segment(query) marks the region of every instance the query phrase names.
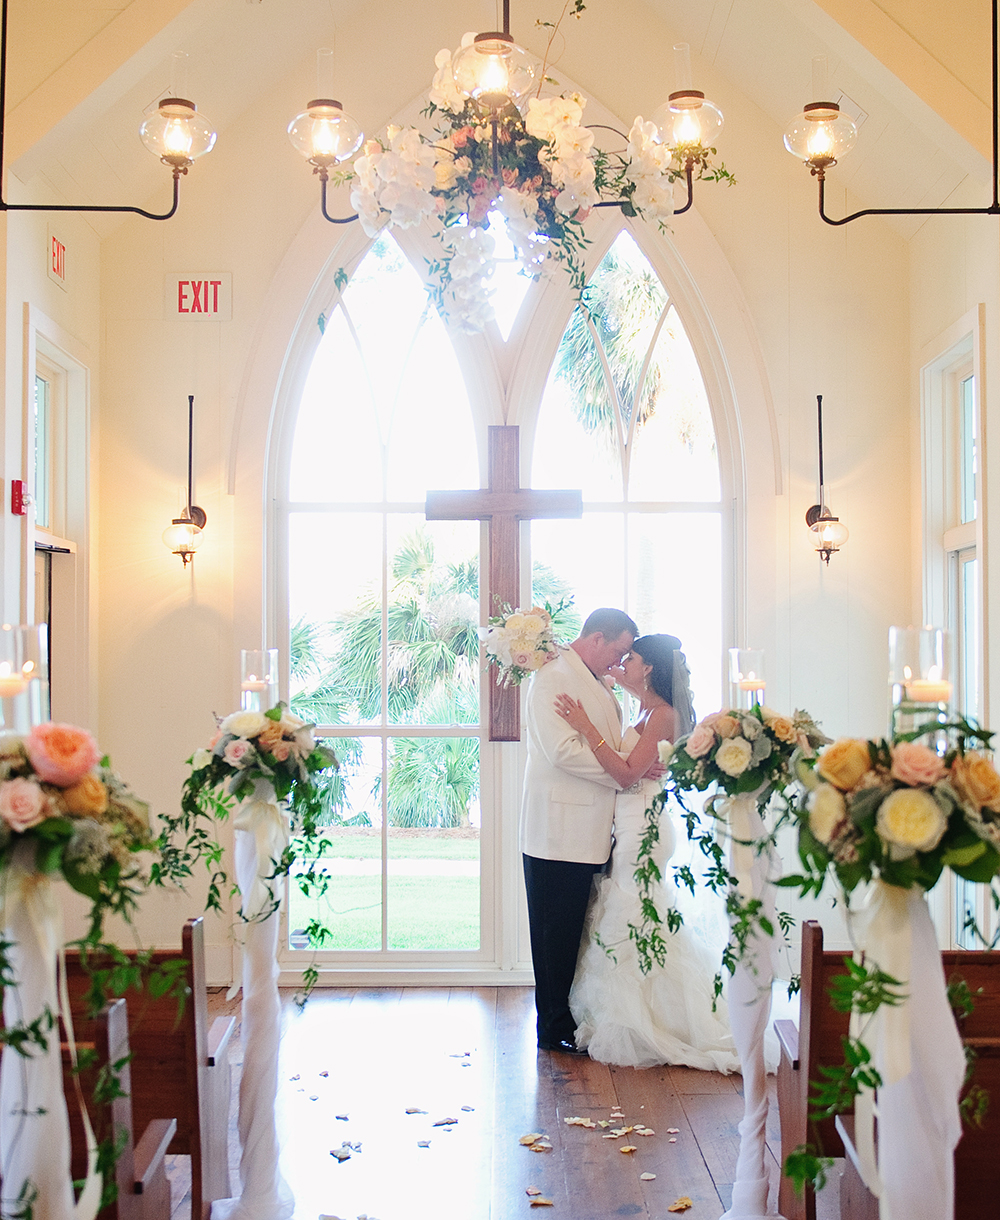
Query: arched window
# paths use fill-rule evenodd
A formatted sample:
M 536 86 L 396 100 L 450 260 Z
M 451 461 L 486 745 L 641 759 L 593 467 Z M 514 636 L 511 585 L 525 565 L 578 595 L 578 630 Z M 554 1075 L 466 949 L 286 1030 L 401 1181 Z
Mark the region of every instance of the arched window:
M 412 264 L 391 235 L 382 233 L 320 318 L 323 332 L 305 376 L 279 487 L 276 527 L 283 534 L 293 707 L 329 736 L 343 764 L 327 793 L 329 894 L 320 911 L 335 934 L 322 951 L 344 969 L 392 963 L 394 968 L 505 969 L 528 959 L 521 928 L 516 831 L 523 755 L 519 747 L 491 743 L 482 724 L 478 627 L 491 611 L 480 603 L 479 523 L 426 522 L 423 505 L 428 490 L 476 488 L 487 465 L 476 447 L 488 424 L 519 421 L 532 449 L 522 462 L 522 483 L 541 488 L 582 488 L 584 519 L 530 523 L 531 582 L 537 596 L 573 594 L 578 615 L 602 604 L 625 607 L 645 630 L 680 635 L 691 666 L 699 711 L 719 706 L 722 636 L 722 520 L 719 463 L 706 389 L 677 308 L 649 259 L 627 230 L 619 233 L 589 279 L 588 310 L 575 310 L 560 340 L 535 322 L 551 306 L 554 281 L 503 286 L 499 325 L 486 336 L 455 341 L 432 308 Z M 304 930 L 317 910 L 292 890 L 288 922 L 291 950 L 307 947 Z M 514 402 L 506 379 L 515 367 L 542 368 L 536 408 L 530 388 Z M 464 343 L 461 367 L 453 343 Z
M 573 590 L 580 609 L 610 604 L 628 610 L 643 633 L 666 632 L 680 637 L 691 669 L 696 709 L 703 714 L 719 707 L 722 622 L 720 474 L 712 416 L 698 364 L 675 305 L 645 255 L 627 232 L 620 232 L 589 281 L 586 306 L 575 310 L 559 346 L 540 409 L 533 454 L 532 484 L 537 487 L 582 487 L 584 522 L 539 521 L 532 528 L 532 560 Z

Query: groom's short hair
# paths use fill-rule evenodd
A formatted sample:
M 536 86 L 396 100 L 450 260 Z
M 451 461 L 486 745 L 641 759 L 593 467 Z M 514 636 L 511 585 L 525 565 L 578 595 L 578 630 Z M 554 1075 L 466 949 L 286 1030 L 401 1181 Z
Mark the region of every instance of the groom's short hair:
M 596 609 L 590 613 L 584 623 L 580 633 L 581 638 L 598 633 L 602 634 L 607 640 L 615 640 L 623 633 L 627 631 L 635 638 L 638 634 L 638 629 L 634 621 L 624 612 L 617 609 L 604 607 Z

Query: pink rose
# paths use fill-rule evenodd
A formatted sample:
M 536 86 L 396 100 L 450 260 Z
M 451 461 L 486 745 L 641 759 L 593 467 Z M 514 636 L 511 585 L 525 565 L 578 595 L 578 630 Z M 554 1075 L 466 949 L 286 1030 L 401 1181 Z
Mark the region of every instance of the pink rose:
M 224 761 L 237 768 L 251 749 L 250 743 L 244 739 L 238 738 L 227 744 L 224 750 L 223 755 Z
M 528 652 L 520 651 L 512 654 L 512 662 L 514 666 L 527 669 L 531 667 L 532 657 Z
M 277 743 L 270 752 L 277 762 L 283 762 L 287 760 L 291 752 L 291 745 L 288 741 L 282 740 Z
M 476 224 L 486 219 L 492 205 L 492 199 L 488 196 L 482 195 L 478 195 L 474 197 L 468 210 L 468 219 L 471 224 Z
M 900 742 L 892 748 L 891 775 L 904 784 L 915 787 L 931 786 L 943 777 L 945 768 L 943 761 L 937 754 L 927 747 L 913 742 Z
M 702 722 L 695 726 L 683 748 L 691 758 L 700 758 L 707 754 L 713 746 L 716 739 L 714 731 L 711 726 Z
M 41 780 L 63 788 L 72 786 L 91 770 L 100 761 L 101 753 L 93 737 L 83 729 L 70 725 L 47 722 L 33 728 L 24 741 L 25 751 L 35 771 Z
M 712 713 L 702 718 L 700 724 L 713 728 L 717 721 L 727 714 L 720 710 L 720 711 Z
M 0 816 L 14 832 L 21 833 L 42 821 L 46 816 L 48 808 L 48 799 L 38 784 L 28 779 L 18 777 L 0 784 Z

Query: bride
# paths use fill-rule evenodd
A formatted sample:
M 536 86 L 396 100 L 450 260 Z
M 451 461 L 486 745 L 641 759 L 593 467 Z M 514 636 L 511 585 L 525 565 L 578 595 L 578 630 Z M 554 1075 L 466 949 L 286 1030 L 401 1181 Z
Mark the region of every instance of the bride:
M 620 685 L 640 702 L 640 714 L 621 742 L 627 758 L 606 746 L 580 704 L 567 695 L 557 697 L 556 710 L 586 739 L 604 769 L 625 789 L 617 797 L 614 822 L 615 846 L 606 875 L 598 877 L 570 998 L 571 1009 L 577 1022 L 576 1043 L 599 1062 L 639 1067 L 670 1064 L 729 1073 L 739 1069 L 722 998 L 713 1013 L 713 979 L 719 968 L 719 957 L 686 925 L 667 937 L 666 963 L 643 975 L 628 926 L 641 923 L 640 900 L 633 874 L 645 825 L 645 812 L 661 785 L 655 780 L 641 779 L 656 760 L 659 740 L 675 740 L 693 727 L 687 668 L 676 637 L 659 634 L 639 637 L 615 674 Z M 668 908 L 678 906 L 677 890 L 665 867 L 676 846 L 673 822 L 664 810 L 654 857 L 663 877 L 653 898 L 662 920 Z

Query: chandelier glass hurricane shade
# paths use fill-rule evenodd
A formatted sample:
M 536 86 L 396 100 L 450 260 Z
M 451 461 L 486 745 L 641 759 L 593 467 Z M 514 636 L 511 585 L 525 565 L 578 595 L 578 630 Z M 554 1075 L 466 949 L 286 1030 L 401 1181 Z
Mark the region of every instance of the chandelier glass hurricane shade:
M 188 440 L 187 493 L 185 506 L 179 517 L 174 518 L 162 535 L 163 543 L 175 554 L 180 556 L 185 567 L 191 561 L 203 538 L 203 531 L 207 521 L 207 515 L 203 509 L 192 503 L 193 495 L 193 413 L 194 395 L 188 395 Z
M 848 541 L 849 533 L 844 524 L 830 512 L 825 500 L 822 403 L 822 395 L 817 395 L 818 450 L 819 460 L 819 503 L 812 506 L 807 510 L 805 519 L 813 535 L 814 547 L 824 562 L 828 566 L 831 555 L 837 552 Z

